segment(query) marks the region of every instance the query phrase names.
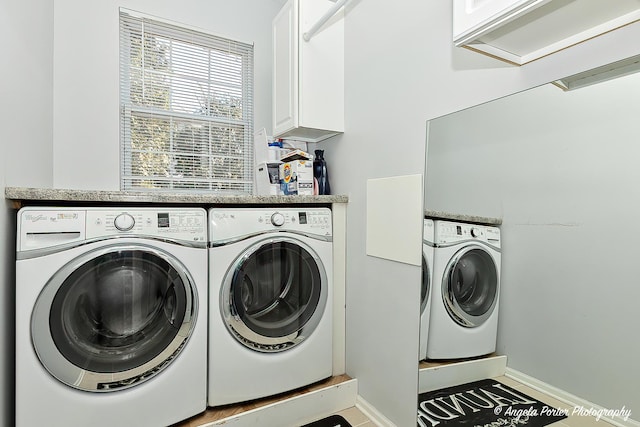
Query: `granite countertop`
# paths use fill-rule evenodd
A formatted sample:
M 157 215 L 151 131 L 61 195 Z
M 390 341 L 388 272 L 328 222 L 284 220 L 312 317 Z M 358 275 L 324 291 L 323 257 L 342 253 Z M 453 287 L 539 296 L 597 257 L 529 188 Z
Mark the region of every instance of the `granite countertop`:
M 502 218 L 496 218 L 479 216 L 462 214 L 457 214 L 440 211 L 429 210 L 425 210 L 425 217 L 433 219 L 447 220 L 458 221 L 468 223 L 482 224 L 487 225 L 498 226 L 502 224 Z
M 344 203 L 348 202 L 348 197 L 344 195 L 333 195 L 311 196 L 306 195 L 286 196 L 221 195 L 201 193 L 176 193 L 154 192 L 120 191 L 60 189 L 44 188 L 5 187 L 5 198 L 13 201 L 19 205 L 28 202 L 56 202 L 77 203 L 81 202 L 136 203 L 213 205 L 218 204 L 267 204 L 271 205 L 284 204 L 321 204 Z

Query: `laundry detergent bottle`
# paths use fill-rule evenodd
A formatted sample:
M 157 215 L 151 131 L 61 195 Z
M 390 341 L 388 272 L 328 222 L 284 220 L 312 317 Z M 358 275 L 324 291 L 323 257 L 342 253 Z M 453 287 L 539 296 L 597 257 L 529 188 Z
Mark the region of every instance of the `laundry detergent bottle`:
M 314 177 L 318 183 L 318 195 L 327 195 L 331 194 L 326 162 L 323 156 L 324 150 L 314 150 L 315 156 L 313 163 Z

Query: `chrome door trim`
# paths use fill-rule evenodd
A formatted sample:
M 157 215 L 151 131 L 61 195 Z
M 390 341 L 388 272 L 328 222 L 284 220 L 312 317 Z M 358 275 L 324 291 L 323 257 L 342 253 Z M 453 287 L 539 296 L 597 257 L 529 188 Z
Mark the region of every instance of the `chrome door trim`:
M 296 346 L 305 340 L 316 328 L 321 320 L 327 304 L 328 294 L 328 280 L 325 267 L 317 253 L 309 245 L 302 241 L 291 237 L 267 237 L 253 243 L 235 258 L 225 273 L 220 290 L 220 313 L 227 329 L 238 342 L 253 350 L 266 353 L 272 353 L 284 351 Z M 235 270 L 258 250 L 268 244 L 285 242 L 302 247 L 311 255 L 315 262 L 320 274 L 320 294 L 318 303 L 311 318 L 297 332 L 281 337 L 267 337 L 259 334 L 249 328 L 242 320 L 236 311 L 231 309 L 230 292 Z
M 194 280 L 182 262 L 163 250 L 149 245 L 128 243 L 109 245 L 84 253 L 67 263 L 51 277 L 38 296 L 31 315 L 31 337 L 32 346 L 41 364 L 54 378 L 71 387 L 87 392 L 107 392 L 118 391 L 132 387 L 149 379 L 165 369 L 179 354 L 192 334 L 197 317 L 198 309 L 197 289 Z M 164 260 L 177 271 L 184 284 L 189 286 L 185 289 L 186 299 L 185 316 L 181 325 L 173 340 L 163 351 L 141 366 L 121 372 L 109 373 L 93 372 L 79 367 L 70 362 L 60 353 L 50 333 L 49 322 L 51 305 L 58 291 L 67 278 L 82 265 L 91 260 L 115 251 L 128 251 L 135 250 L 150 253 Z
M 461 326 L 468 328 L 472 328 L 480 326 L 492 315 L 499 297 L 500 283 L 500 278 L 498 269 L 495 260 L 487 250 L 482 245 L 468 245 L 457 251 L 448 262 L 442 278 L 442 299 L 447 312 L 454 321 Z M 491 265 L 495 268 L 496 282 L 496 291 L 491 305 L 485 313 L 479 316 L 473 316 L 463 310 L 460 306 L 458 302 L 453 296 L 452 284 L 451 282 L 452 270 L 462 257 L 473 250 L 481 250 L 491 261 Z
M 431 269 L 423 251 L 422 256 L 422 264 L 423 272 L 422 270 L 423 285 L 426 277 L 426 291 L 424 300 L 421 300 L 421 304 L 420 311 L 421 315 L 423 314 L 427 306 L 430 302 L 430 291 L 432 284 L 432 274 Z M 421 290 L 422 292 L 422 285 Z

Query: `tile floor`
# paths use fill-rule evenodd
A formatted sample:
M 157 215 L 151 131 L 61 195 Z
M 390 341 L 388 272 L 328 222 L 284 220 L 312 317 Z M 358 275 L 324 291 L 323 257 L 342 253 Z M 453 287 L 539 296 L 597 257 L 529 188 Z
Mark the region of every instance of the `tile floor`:
M 365 415 L 356 407 L 352 407 L 339 412 L 336 414 L 343 417 L 354 427 L 376 427 L 376 425 Z
M 495 380 L 524 393 L 552 407 L 568 409 L 571 414 L 573 407 L 551 397 L 527 386 L 510 378 L 502 376 L 495 378 Z M 549 425 L 549 427 L 612 427 L 612 425 L 601 420 L 597 421 L 595 417 L 571 416 L 561 421 Z M 360 411 L 357 408 L 353 407 L 337 413 L 345 418 L 354 427 L 375 427 L 377 426 Z

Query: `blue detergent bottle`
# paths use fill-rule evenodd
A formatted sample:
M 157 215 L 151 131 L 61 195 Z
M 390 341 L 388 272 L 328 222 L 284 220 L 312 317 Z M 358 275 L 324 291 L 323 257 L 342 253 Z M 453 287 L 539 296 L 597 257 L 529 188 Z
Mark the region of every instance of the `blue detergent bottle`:
M 323 156 L 324 150 L 314 150 L 315 156 L 313 163 L 314 176 L 318 183 L 318 195 L 327 195 L 331 194 L 327 168 L 326 162 Z

